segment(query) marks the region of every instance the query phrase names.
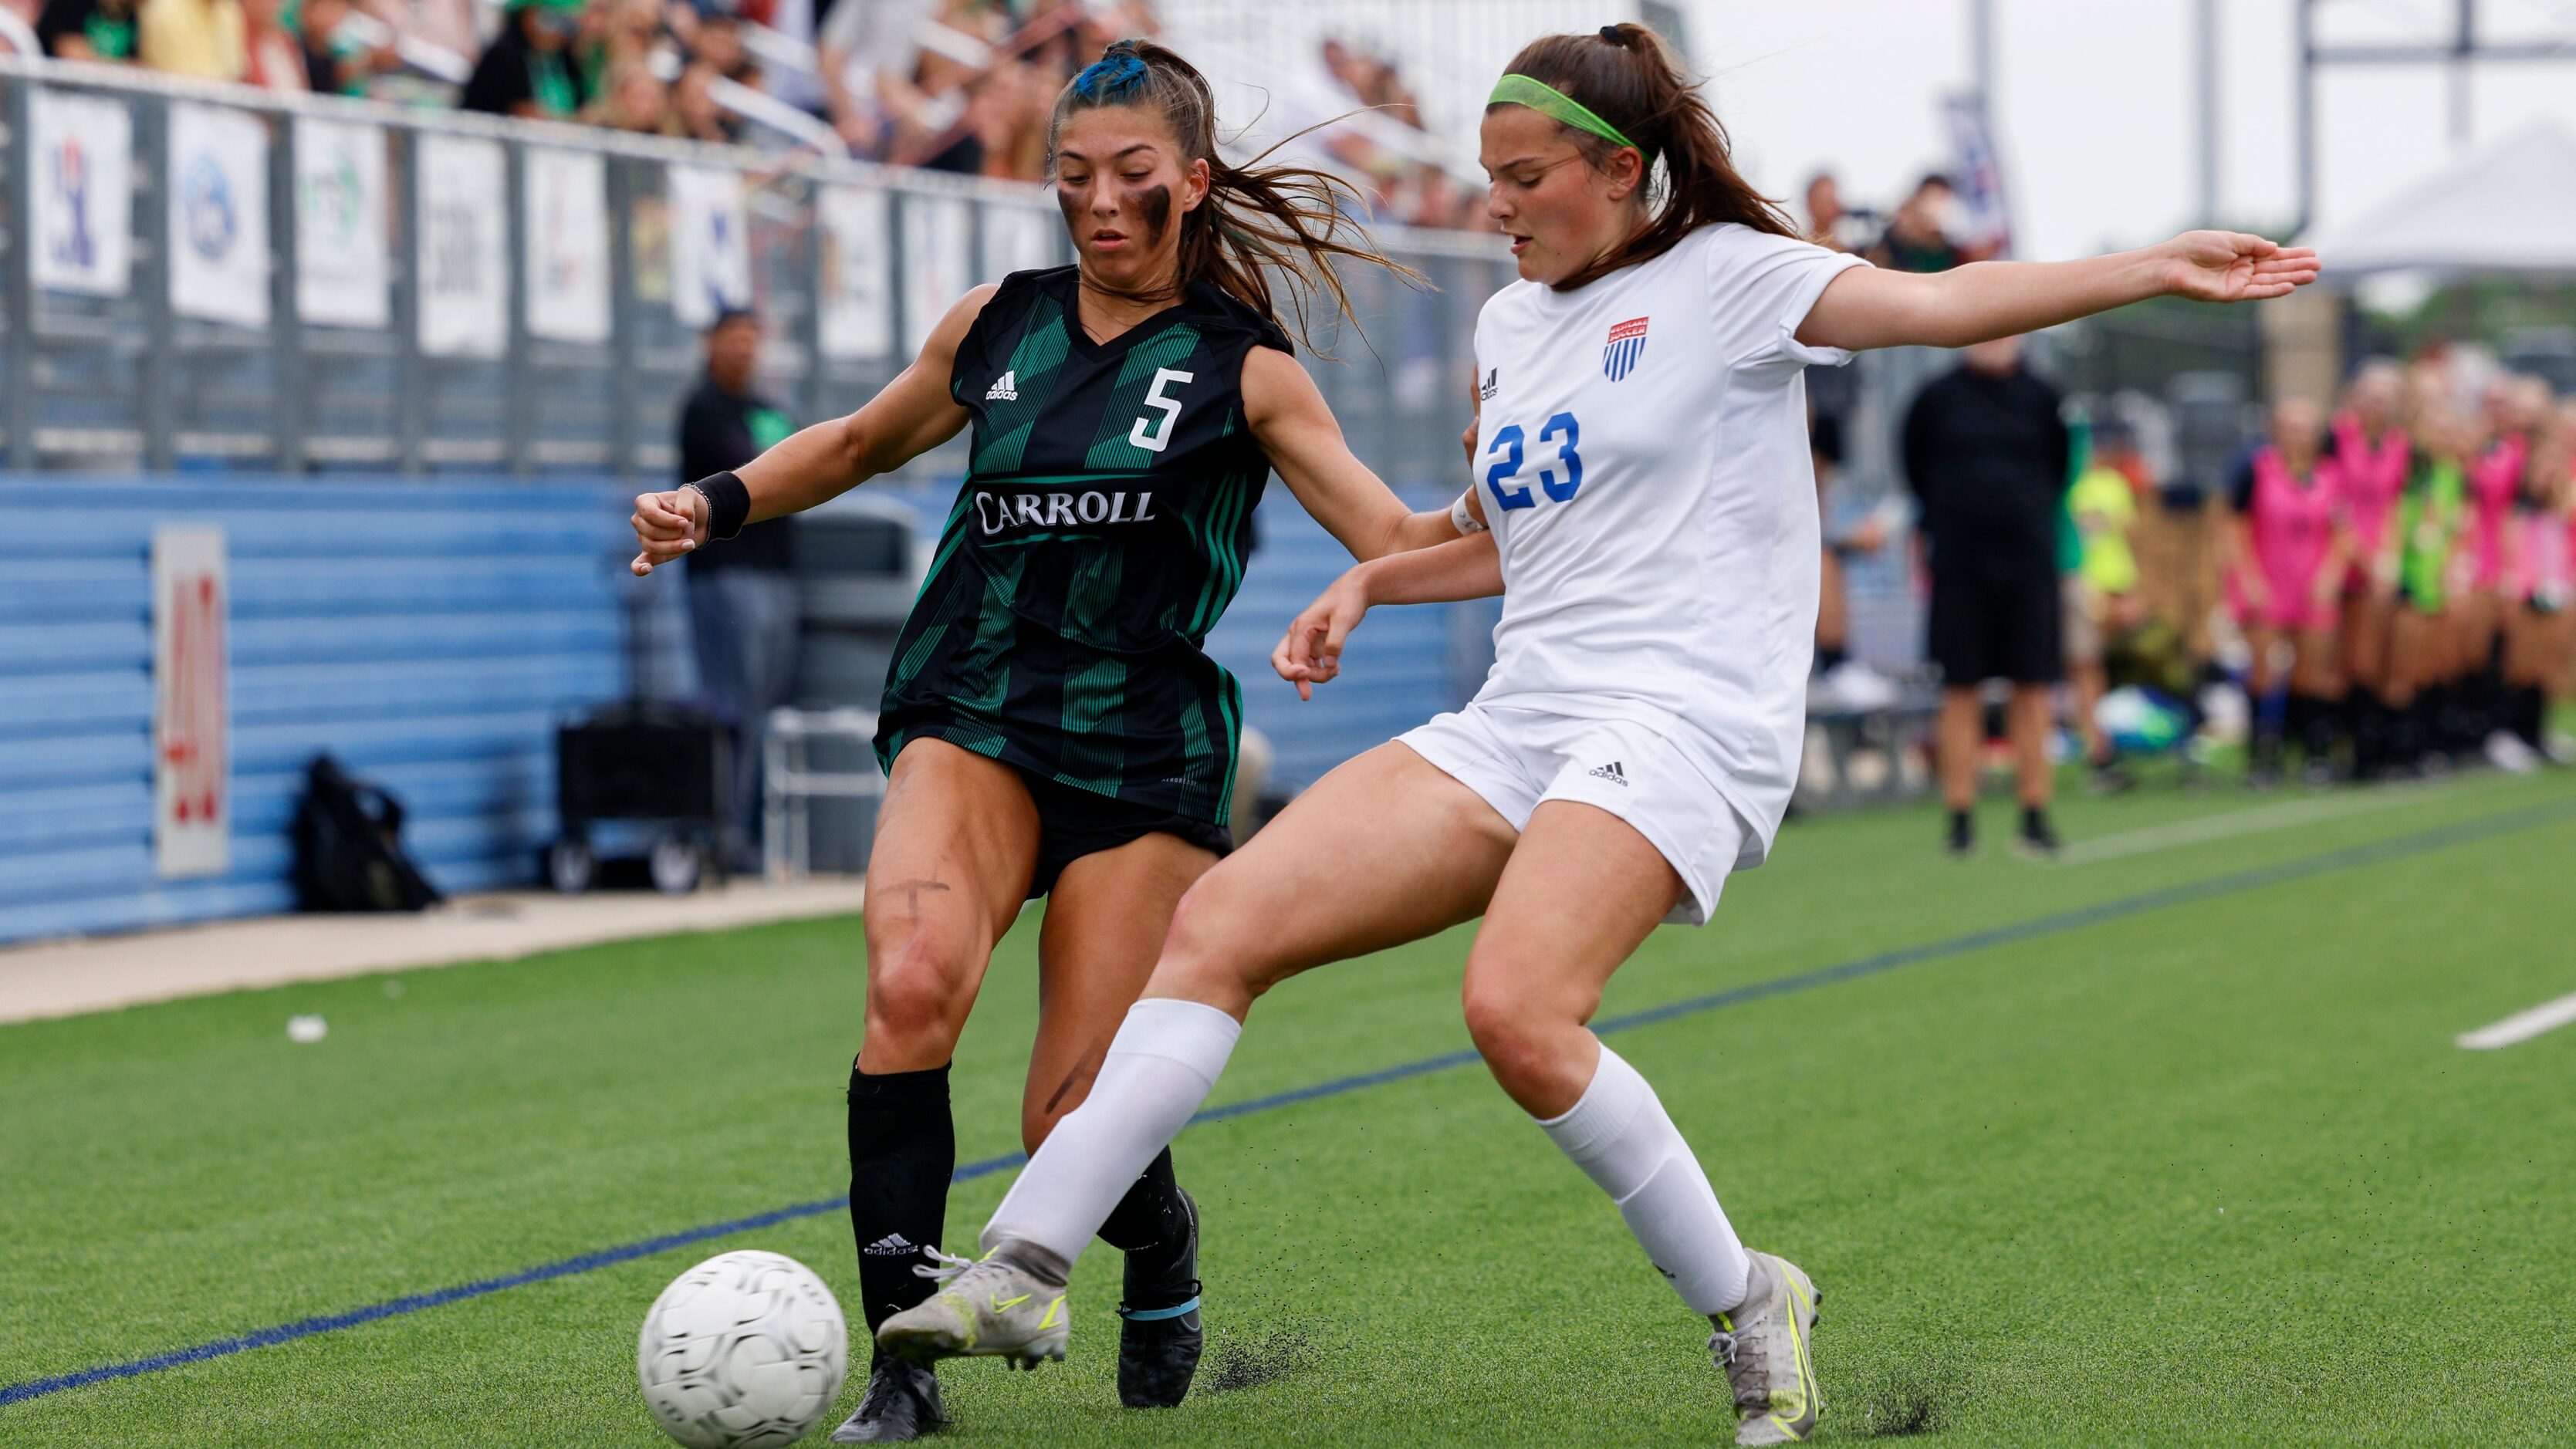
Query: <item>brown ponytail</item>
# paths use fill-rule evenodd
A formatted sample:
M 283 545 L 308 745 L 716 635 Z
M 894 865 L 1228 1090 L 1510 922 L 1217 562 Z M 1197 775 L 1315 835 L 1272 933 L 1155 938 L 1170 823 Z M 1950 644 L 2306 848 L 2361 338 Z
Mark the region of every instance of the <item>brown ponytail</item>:
M 1645 26 L 1622 22 L 1591 34 L 1546 36 L 1524 47 L 1506 69 L 1545 83 L 1586 107 L 1636 143 L 1648 170 L 1649 223 L 1627 243 L 1556 287 L 1569 291 L 1623 267 L 1662 255 L 1696 228 L 1729 221 L 1780 237 L 1800 236 L 1777 202 L 1761 195 L 1734 169 L 1725 130 L 1660 36 Z M 1608 139 L 1558 123 L 1595 168 L 1604 168 L 1620 148 Z
M 1417 284 L 1423 279 L 1376 248 L 1352 216 L 1365 206 L 1351 185 L 1319 169 L 1260 165 L 1268 152 L 1241 167 L 1231 166 L 1217 150 L 1213 93 L 1203 75 L 1173 51 L 1148 39 L 1124 39 L 1108 45 L 1101 58 L 1070 81 L 1055 102 L 1047 140 L 1051 168 L 1062 126 L 1077 111 L 1114 106 L 1147 109 L 1159 114 L 1178 144 L 1183 162 L 1205 160 L 1211 188 L 1201 206 L 1183 215 L 1176 285 L 1206 281 L 1275 322 L 1280 320 L 1270 277 L 1273 270 L 1283 277 L 1300 340 L 1308 343 L 1308 304 L 1316 290 L 1328 292 L 1340 314 L 1357 323 L 1335 259 L 1349 258 L 1381 266 Z

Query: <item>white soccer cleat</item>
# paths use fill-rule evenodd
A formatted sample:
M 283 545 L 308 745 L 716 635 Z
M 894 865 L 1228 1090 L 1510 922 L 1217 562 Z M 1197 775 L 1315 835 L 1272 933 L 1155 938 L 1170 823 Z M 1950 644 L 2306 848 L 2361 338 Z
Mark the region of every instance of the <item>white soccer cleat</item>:
M 1003 1255 L 1019 1245 L 1007 1245 L 977 1260 L 927 1250 L 940 1266 L 915 1269 L 943 1285 L 929 1300 L 883 1322 L 876 1338 L 883 1351 L 919 1362 L 966 1356 L 1000 1356 L 1012 1367 L 1034 1368 L 1041 1361 L 1065 1359 L 1070 1317 L 1061 1280 L 1053 1287 Z
M 1811 1353 L 1819 1296 L 1804 1271 L 1774 1255 L 1752 1252 L 1745 1300 L 1729 1313 L 1718 1316 L 1718 1330 L 1709 1343 L 1716 1362 L 1729 1376 L 1738 1417 L 1736 1444 L 1745 1447 L 1803 1442 L 1814 1430 L 1823 1409 Z

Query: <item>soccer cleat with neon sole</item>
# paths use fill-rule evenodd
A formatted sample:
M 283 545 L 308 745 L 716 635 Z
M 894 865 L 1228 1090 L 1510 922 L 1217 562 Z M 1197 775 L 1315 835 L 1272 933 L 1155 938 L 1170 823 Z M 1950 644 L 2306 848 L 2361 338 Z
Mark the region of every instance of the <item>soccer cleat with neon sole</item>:
M 1718 1330 L 1709 1342 L 1714 1359 L 1729 1375 L 1738 1418 L 1737 1446 L 1763 1446 L 1802 1442 L 1812 1433 L 1821 1415 L 1822 1404 L 1811 1355 L 1819 1295 L 1802 1269 L 1774 1255 L 1750 1252 L 1746 1299 L 1733 1310 L 1716 1318 Z
M 1010 1258 L 1014 1243 L 974 1260 L 930 1251 L 940 1266 L 915 1269 L 943 1285 L 929 1300 L 886 1320 L 877 1331 L 877 1344 L 887 1353 L 923 1363 L 951 1357 L 997 1356 L 1016 1369 L 1065 1358 L 1070 1316 L 1062 1285 L 1051 1286 Z

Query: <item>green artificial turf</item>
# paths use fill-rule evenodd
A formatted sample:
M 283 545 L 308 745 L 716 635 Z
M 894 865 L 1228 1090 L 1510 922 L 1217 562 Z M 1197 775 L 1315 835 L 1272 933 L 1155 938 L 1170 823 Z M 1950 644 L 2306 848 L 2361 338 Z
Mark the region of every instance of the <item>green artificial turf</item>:
M 1732 881 L 1714 928 L 1660 931 L 1615 982 L 1605 1011 L 1621 1013 L 2206 881 L 2231 887 L 1622 1033 L 1616 1046 L 1658 1085 L 1748 1241 L 1799 1260 L 1827 1293 L 1819 1350 L 1830 1440 L 1922 1433 L 1973 1443 L 2576 1442 L 2576 1028 L 2497 1052 L 2463 1052 L 2453 1035 L 2574 989 L 2576 783 L 2481 778 L 2426 792 L 2325 802 L 2293 823 L 2075 865 L 1939 858 L 1936 816 L 1918 810 L 1793 824 L 1771 866 Z M 0 1386 L 144 1356 L 834 1194 L 844 1185 L 841 1091 L 862 1014 L 858 923 L 837 919 L 599 947 L 504 963 L 356 978 L 0 1029 Z M 1607 1204 L 1471 1066 L 1192 1129 L 1176 1150 L 1206 1217 L 1211 1355 L 1188 1405 L 1148 1415 L 1114 1407 L 1115 1257 L 1099 1250 L 1076 1273 L 1074 1359 L 1031 1376 L 976 1362 L 944 1371 L 958 1444 L 1726 1443 L 1724 1392 L 1695 1323 L 1646 1265 Z M 364 1326 L 0 1407 L 0 1444 L 659 1444 L 634 1384 L 634 1332 L 660 1285 L 696 1259 L 745 1245 L 792 1253 L 855 1298 L 846 1218 L 832 1213 Z M 1257 1012 L 1216 1101 L 1234 1101 L 1456 1050 L 1463 932 L 1292 982 Z M 1018 1073 L 1035 1006 L 1032 918 L 1004 944 L 956 1063 L 961 1162 L 1016 1149 Z M 2228 832 L 2296 803 L 2224 790 L 2068 803 L 2069 837 L 2155 841 L 2215 814 Z M 1000 1173 L 959 1186 L 950 1243 L 966 1241 L 1009 1181 Z M 285 1019 L 324 1014 L 326 1042 L 290 1045 Z

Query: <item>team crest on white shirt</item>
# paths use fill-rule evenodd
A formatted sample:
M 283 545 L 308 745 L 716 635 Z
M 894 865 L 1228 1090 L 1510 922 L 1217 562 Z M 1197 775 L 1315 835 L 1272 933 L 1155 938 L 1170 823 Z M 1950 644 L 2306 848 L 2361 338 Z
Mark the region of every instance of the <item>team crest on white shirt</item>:
M 1622 379 L 1634 369 L 1645 345 L 1649 322 L 1649 318 L 1641 317 L 1616 323 L 1609 331 L 1605 351 L 1604 372 L 1614 382 Z

